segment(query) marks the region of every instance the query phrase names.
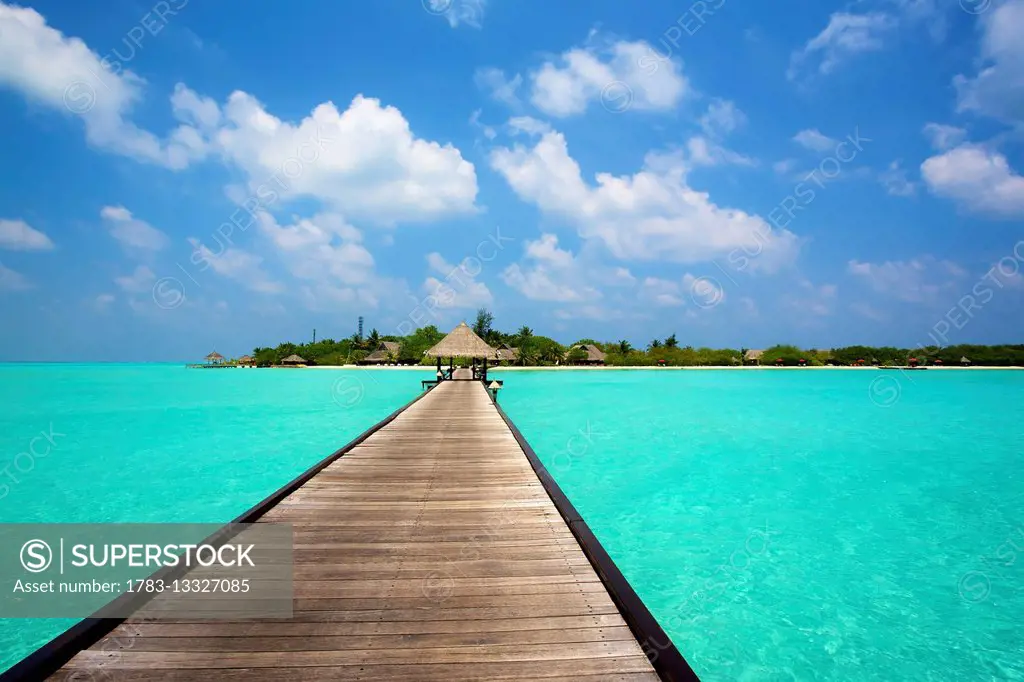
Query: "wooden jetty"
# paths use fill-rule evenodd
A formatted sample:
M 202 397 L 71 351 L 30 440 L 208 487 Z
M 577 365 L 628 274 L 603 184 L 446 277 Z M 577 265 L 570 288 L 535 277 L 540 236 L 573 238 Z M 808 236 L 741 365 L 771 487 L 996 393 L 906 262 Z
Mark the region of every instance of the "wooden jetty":
M 235 521 L 294 524 L 295 596 L 293 619 L 223 622 L 86 619 L 3 675 L 5 679 L 108 680 L 439 680 L 697 680 L 691 670 L 514 426 L 479 381 L 442 381 Z

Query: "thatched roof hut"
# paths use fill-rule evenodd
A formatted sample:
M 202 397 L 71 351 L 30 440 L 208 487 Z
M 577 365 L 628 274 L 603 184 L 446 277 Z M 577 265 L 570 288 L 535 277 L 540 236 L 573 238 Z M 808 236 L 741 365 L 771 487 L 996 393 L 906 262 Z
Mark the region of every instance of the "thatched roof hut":
M 392 361 L 397 358 L 400 348 L 400 343 L 389 341 L 382 341 L 379 345 L 376 350 L 371 353 L 358 362 L 358 364 L 381 364 Z
M 255 360 L 253 356 L 247 355 L 242 355 L 237 361 L 239 365 L 248 366 L 255 364 Z
M 963 366 L 969 366 L 972 364 L 970 360 L 965 356 L 962 356 L 960 360 L 960 364 Z
M 509 363 L 513 363 L 517 361 L 519 357 L 519 349 L 511 346 L 506 343 L 500 346 L 496 351 L 498 361 L 504 361 Z
M 498 357 L 495 349 L 489 345 L 477 335 L 473 331 L 466 323 L 462 322 L 437 344 L 426 351 L 424 355 L 431 358 L 454 358 L 458 357 L 494 360 Z
M 750 349 L 745 352 L 744 357 L 744 363 L 759 364 L 762 357 L 765 351 L 763 350 L 758 350 Z
M 306 360 L 295 354 L 293 354 L 283 359 L 281 362 L 282 365 L 295 366 L 308 364 Z
M 205 360 L 211 364 L 220 364 L 225 362 L 226 358 L 217 352 L 213 352 L 206 356 Z
M 587 352 L 587 358 L 581 361 L 586 364 L 604 364 L 606 360 L 606 354 L 593 344 L 578 344 L 571 349 L 581 348 Z

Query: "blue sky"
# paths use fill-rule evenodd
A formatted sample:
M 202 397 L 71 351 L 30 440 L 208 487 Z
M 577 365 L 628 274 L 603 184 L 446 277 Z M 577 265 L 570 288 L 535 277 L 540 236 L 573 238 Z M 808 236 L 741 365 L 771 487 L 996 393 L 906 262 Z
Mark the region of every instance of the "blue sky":
M 87 3 L 45 0 L 19 6 L 0 0 L 0 174 L 0 360 L 178 360 L 202 357 L 213 348 L 229 356 L 287 340 L 349 336 L 359 315 L 384 334 L 432 323 L 445 330 L 486 305 L 506 331 L 524 324 L 560 340 L 629 338 L 636 346 L 675 332 L 683 344 L 758 347 L 780 341 L 806 345 L 1021 342 L 1024 250 L 1024 0 L 865 0 L 845 2 L 709 0 L 694 3 L 599 0 L 574 7 L 503 0 L 410 0 L 394 3 L 133 1 Z

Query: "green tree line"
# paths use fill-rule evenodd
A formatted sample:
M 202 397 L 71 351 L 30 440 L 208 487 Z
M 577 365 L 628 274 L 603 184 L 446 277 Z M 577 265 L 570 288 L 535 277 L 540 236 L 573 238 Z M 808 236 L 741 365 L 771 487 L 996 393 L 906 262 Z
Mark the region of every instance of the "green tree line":
M 512 332 L 504 332 L 494 327 L 494 316 L 487 309 L 479 309 L 472 327 L 475 333 L 496 349 L 506 345 L 518 350 L 515 365 L 538 366 L 583 363 L 589 356 L 582 346 L 592 344 L 605 353 L 605 364 L 612 366 L 732 366 L 751 363 L 745 360 L 747 349 L 716 348 L 681 346 L 675 334 L 663 339 L 654 339 L 644 348 L 636 348 L 627 340 L 600 342 L 586 337 L 565 345 L 547 336 L 537 335 L 526 325 Z M 852 346 L 829 349 L 804 349 L 791 345 L 776 345 L 764 350 L 759 359 L 761 365 L 807 366 L 836 365 L 844 366 L 855 365 L 902 366 L 909 364 L 932 365 L 959 365 L 965 356 L 973 366 L 1024 366 L 1024 345 L 966 345 L 912 348 Z M 382 335 L 375 329 L 362 339 L 356 334 L 340 341 L 325 339 L 305 344 L 283 343 L 274 348 L 258 347 L 252 353 L 259 366 L 275 365 L 294 353 L 315 365 L 340 365 L 357 363 L 379 347 L 384 340 L 399 343 L 399 350 L 387 359 L 394 363 L 431 365 L 436 361 L 423 358 L 424 352 L 444 338 L 445 334 L 432 324 L 417 329 L 407 336 Z

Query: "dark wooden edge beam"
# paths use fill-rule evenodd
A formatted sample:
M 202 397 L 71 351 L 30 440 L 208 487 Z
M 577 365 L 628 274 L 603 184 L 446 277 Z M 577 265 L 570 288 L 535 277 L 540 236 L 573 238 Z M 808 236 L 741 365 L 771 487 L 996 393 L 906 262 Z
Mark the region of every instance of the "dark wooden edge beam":
M 699 678 L 686 661 L 631 586 L 578 512 L 547 470 L 523 435 L 498 403 L 494 402 L 495 407 L 521 447 L 542 485 L 568 526 L 612 598 L 621 614 L 661 679 L 670 682 L 699 682 Z
M 128 618 L 104 618 L 93 616 L 79 622 L 32 653 L 0 676 L 0 682 L 35 682 L 46 678 L 53 674 L 80 652 L 92 646 L 124 622 Z M 429 392 L 429 390 L 419 394 L 409 402 L 365 431 L 343 447 L 317 463 L 207 538 L 201 543 L 218 546 L 226 542 L 242 530 L 241 524 L 253 523 L 263 516 L 281 501 L 377 431 L 387 425 Z M 136 611 L 157 595 L 144 593 L 130 594 L 125 593 L 100 609 L 100 613 L 115 605 L 132 607 Z M 184 567 L 176 566 L 158 570 L 150 578 L 169 580 L 185 572 Z

